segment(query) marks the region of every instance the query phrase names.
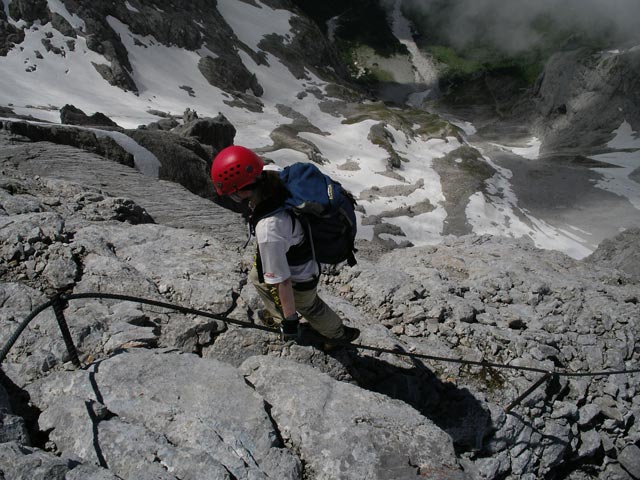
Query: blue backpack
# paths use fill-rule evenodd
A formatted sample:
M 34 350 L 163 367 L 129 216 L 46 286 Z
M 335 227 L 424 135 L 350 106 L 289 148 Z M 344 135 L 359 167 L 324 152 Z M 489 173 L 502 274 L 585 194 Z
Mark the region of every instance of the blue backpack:
M 280 172 L 280 176 L 291 195 L 285 202 L 284 208 L 292 213 L 299 219 L 309 238 L 314 258 L 319 262 L 325 264 L 336 264 L 346 261 L 352 266 L 356 264 L 354 243 L 357 231 L 357 223 L 354 209 L 356 202 L 352 194 L 343 188 L 341 184 L 323 173 L 314 164 L 301 162 L 286 167 Z

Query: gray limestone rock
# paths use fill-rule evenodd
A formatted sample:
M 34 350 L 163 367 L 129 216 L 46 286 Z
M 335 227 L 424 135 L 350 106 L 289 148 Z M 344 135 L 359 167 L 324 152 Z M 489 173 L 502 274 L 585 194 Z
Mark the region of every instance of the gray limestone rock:
M 209 172 L 210 165 L 212 160 L 212 153 L 205 145 L 201 145 L 195 138 L 188 138 L 178 135 L 174 132 L 166 132 L 158 130 L 144 130 L 136 129 L 125 132 L 139 144 L 154 154 L 159 160 L 161 165 L 159 173 L 160 178 L 181 184 L 191 192 L 206 198 L 213 198 L 215 195 Z M 219 131 L 214 126 L 211 133 Z
M 169 131 L 180 124 L 178 121 L 172 118 L 165 118 L 155 122 L 153 122 L 146 125 L 139 126 L 138 128 L 141 129 L 156 130 Z
M 265 399 L 271 406 L 271 414 L 285 441 L 299 452 L 310 475 L 318 479 L 345 478 L 404 479 L 422 475 L 437 479 L 466 478 L 456 460 L 452 444 L 448 436 L 416 411 L 407 405 L 335 380 L 315 372 L 312 368 L 272 357 L 251 357 L 241 367 L 247 380 Z
M 110 159 L 116 162 L 132 167 L 134 166 L 134 156 L 116 143 L 111 137 L 105 136 L 98 136 L 93 132 L 83 129 L 71 127 L 37 125 L 24 121 L 13 121 L 5 123 L 5 128 L 15 134 L 22 135 L 36 142 L 40 142 L 45 141 L 63 145 L 68 145 L 80 148 L 86 151 L 97 154 Z
M 577 454 L 581 457 L 591 457 L 595 455 L 602 445 L 602 441 L 600 433 L 594 429 L 581 433 L 580 438 L 580 446 Z
M 216 152 L 218 152 L 234 143 L 234 139 L 236 132 L 235 127 L 220 113 L 216 118 L 199 118 L 174 128 L 173 132 L 186 137 L 192 137 L 198 140 L 200 143 L 212 146 Z
M 120 478 L 106 469 L 90 464 L 79 463 L 74 459 L 59 457 L 36 448 L 20 445 L 14 442 L 0 443 L 0 478 L 15 480 L 119 480 Z
M 8 393 L 1 384 L 0 387 L 0 443 L 13 442 L 23 445 L 30 445 L 30 439 L 27 431 L 24 419 L 21 417 L 12 413 Z
M 596 148 L 611 140 L 613 132 L 625 121 L 629 122 L 634 130 L 638 130 L 640 123 L 640 99 L 636 93 L 640 87 L 638 72 L 640 65 L 640 50 L 630 49 L 602 52 L 595 54 L 589 49 L 565 51 L 554 54 L 546 64 L 536 95 L 536 99 L 541 116 L 539 131 L 543 139 L 542 152 L 574 151 L 578 148 Z
M 618 459 L 623 468 L 635 479 L 640 478 L 640 448 L 633 444 L 625 446 L 618 455 Z
M 598 247 L 586 260 L 592 263 L 616 267 L 628 274 L 631 279 L 640 282 L 640 247 L 637 241 L 640 229 L 630 229 L 623 232 L 611 239 L 604 240 Z M 634 301 L 638 302 L 639 293 Z
M 30 395 L 44 410 L 39 419 L 39 428 L 51 430 L 50 437 L 59 452 L 79 457 L 88 462 L 103 461 L 121 478 L 298 478 L 293 474 L 301 468 L 295 455 L 283 449 L 262 398 L 248 386 L 238 371 L 224 363 L 170 351 L 134 349 L 106 359 L 91 366 L 88 371 L 61 372 L 28 386 Z M 136 477 L 144 471 L 145 477 Z

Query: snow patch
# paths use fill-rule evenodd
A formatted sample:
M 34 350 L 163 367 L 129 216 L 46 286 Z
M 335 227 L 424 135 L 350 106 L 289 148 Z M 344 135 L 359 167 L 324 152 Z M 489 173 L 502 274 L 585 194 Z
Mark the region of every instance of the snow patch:
M 130 137 L 120 132 L 110 131 L 90 128 L 86 128 L 101 138 L 106 137 L 111 137 L 120 146 L 133 156 L 136 169 L 145 175 L 154 178 L 159 178 L 159 170 L 161 163 L 155 155 L 147 149 L 143 147 Z
M 411 30 L 411 24 L 409 20 L 404 17 L 401 10 L 402 0 L 396 0 L 392 14 L 392 31 L 394 35 L 408 50 L 413 64 L 415 68 L 415 79 L 416 83 L 423 83 L 427 85 L 437 86 L 438 80 L 437 70 L 431 58 L 423 54 L 416 45 Z
M 259 51 L 258 43 L 268 34 L 276 34 L 285 38 L 287 44 L 291 38 L 291 31 L 290 20 L 294 15 L 287 10 L 271 8 L 256 0 L 257 6 L 236 0 L 218 0 L 217 9 L 231 27 L 238 38 L 255 52 Z
M 593 170 L 601 174 L 602 178 L 595 184 L 598 188 L 605 190 L 626 198 L 636 209 L 640 210 L 640 188 L 638 188 L 638 183 L 628 176 L 640 167 L 640 152 L 613 152 L 590 157 L 598 161 L 614 165 L 621 168 L 594 168 Z
M 622 122 L 619 128 L 612 132 L 615 136 L 607 145 L 608 147 L 616 149 L 640 149 L 640 138 L 637 132 L 633 131 L 631 126 L 626 120 Z
M 86 30 L 86 25 L 83 19 L 75 14 L 70 13 L 64 4 L 61 0 L 47 0 L 49 10 L 53 13 L 56 13 L 63 17 L 70 25 L 77 29 L 84 31 Z
M 477 192 L 471 196 L 466 208 L 466 216 L 475 234 L 481 235 L 486 234 L 504 236 L 516 238 L 530 237 L 538 248 L 559 250 L 574 258 L 579 259 L 587 256 L 595 249 L 595 245 L 589 245 L 572 233 L 555 227 L 533 216 L 518 207 L 518 200 L 511 187 L 509 180 L 513 175 L 511 171 L 499 166 L 485 156 L 485 160 L 498 172 L 487 182 L 487 193 Z
M 541 140 L 536 137 L 532 137 L 528 142 L 525 147 L 516 147 L 504 145 L 493 143 L 490 144 L 501 149 L 509 151 L 517 155 L 527 159 L 534 160 L 538 160 L 541 144 Z
M 140 10 L 139 10 L 131 5 L 128 1 L 125 1 L 125 6 L 128 10 L 133 12 L 136 13 L 140 13 Z
M 447 119 L 451 124 L 461 129 L 466 136 L 471 136 L 478 132 L 474 125 L 470 122 L 466 121 L 462 121 L 455 119 Z
M 634 151 L 619 151 L 596 155 L 590 157 L 595 160 L 613 165 L 620 168 L 594 168 L 593 170 L 601 174 L 601 178 L 595 185 L 600 188 L 626 198 L 636 209 L 640 210 L 640 190 L 637 182 L 630 178 L 631 174 L 640 168 L 640 139 L 629 123 L 625 120 L 615 132 L 615 137 L 606 145 L 611 148 L 621 150 L 636 150 Z

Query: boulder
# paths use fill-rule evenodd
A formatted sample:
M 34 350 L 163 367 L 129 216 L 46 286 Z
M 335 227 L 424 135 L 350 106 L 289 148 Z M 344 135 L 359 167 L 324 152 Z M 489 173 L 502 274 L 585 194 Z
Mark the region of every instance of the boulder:
M 214 118 L 198 118 L 194 119 L 174 128 L 172 132 L 185 137 L 193 137 L 200 143 L 212 146 L 217 152 L 233 144 L 236 131 L 235 127 L 231 124 L 223 114 L 220 114 Z
M 53 27 L 64 35 L 73 38 L 77 38 L 76 32 L 72 25 L 62 16 L 57 13 L 52 13 L 51 23 Z
M 623 468 L 635 479 L 640 478 L 640 448 L 633 444 L 630 444 L 623 448 L 619 455 L 618 459 Z
M 173 132 L 167 132 L 159 130 L 147 130 L 136 129 L 125 132 L 133 139 L 156 156 L 160 162 L 159 179 L 172 181 L 182 185 L 190 191 L 205 198 L 213 198 L 215 194 L 209 173 L 213 150 L 202 145 L 194 138 L 179 135 Z
M 30 439 L 26 427 L 24 419 L 18 415 L 14 415 L 11 408 L 8 393 L 1 384 L 0 386 L 0 444 L 7 442 L 16 442 L 22 445 L 29 445 Z
M 179 125 L 178 121 L 172 118 L 165 118 L 154 122 L 150 123 L 144 126 L 138 127 L 142 129 L 170 131 L 171 130 Z
M 585 261 L 596 264 L 604 265 L 617 268 L 629 275 L 630 279 L 636 282 L 640 282 L 640 228 L 632 228 L 622 232 L 614 238 L 604 240 L 598 247 Z M 636 298 L 636 302 L 640 299 Z

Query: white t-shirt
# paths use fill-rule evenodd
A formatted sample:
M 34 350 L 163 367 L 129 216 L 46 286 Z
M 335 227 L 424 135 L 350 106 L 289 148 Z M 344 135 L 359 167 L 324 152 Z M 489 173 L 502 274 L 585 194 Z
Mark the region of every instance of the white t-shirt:
M 313 259 L 301 265 L 291 267 L 287 262 L 286 254 L 290 247 L 300 244 L 304 239 L 303 229 L 299 221 L 295 218 L 295 226 L 292 230 L 292 217 L 286 210 L 262 219 L 256 224 L 255 233 L 259 247 L 265 283 L 272 284 L 280 283 L 290 278 L 294 283 L 310 281 L 319 274 L 317 264 Z

